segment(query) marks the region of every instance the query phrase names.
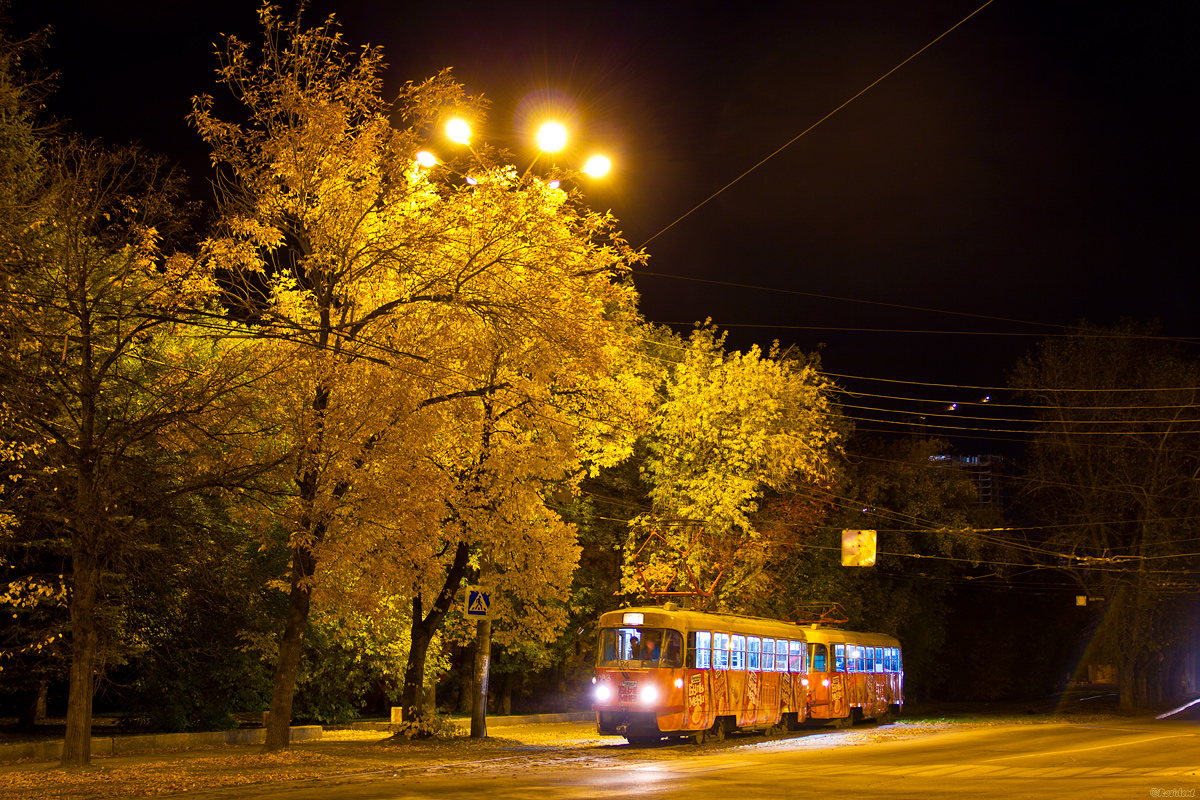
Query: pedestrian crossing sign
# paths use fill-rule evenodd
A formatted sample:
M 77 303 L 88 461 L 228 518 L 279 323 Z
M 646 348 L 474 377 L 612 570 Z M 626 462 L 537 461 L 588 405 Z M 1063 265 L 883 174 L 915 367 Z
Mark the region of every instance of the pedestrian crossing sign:
M 491 591 L 478 586 L 467 586 L 465 614 L 467 618 L 480 619 L 491 619 Z
M 865 567 L 874 566 L 876 562 L 877 546 L 877 532 L 873 530 L 844 530 L 842 534 L 842 565 L 850 567 Z

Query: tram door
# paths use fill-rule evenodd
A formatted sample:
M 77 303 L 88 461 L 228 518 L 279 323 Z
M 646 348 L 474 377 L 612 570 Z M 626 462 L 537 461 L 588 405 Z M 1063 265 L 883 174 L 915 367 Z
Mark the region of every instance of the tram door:
M 810 709 L 812 718 L 830 718 L 830 675 L 827 645 L 823 643 L 808 643 Z

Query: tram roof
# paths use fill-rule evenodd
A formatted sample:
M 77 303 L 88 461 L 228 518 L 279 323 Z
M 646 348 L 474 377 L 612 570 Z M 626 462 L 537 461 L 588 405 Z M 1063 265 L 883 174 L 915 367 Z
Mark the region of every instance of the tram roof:
M 862 645 L 900 647 L 899 641 L 889 635 L 874 633 L 863 633 L 769 618 L 732 614 L 722 614 L 661 606 L 638 606 L 607 612 L 600 616 L 599 625 L 604 626 L 661 627 L 706 630 L 717 630 L 828 643 L 852 643 Z M 625 614 L 643 614 L 643 621 L 640 626 L 624 622 Z

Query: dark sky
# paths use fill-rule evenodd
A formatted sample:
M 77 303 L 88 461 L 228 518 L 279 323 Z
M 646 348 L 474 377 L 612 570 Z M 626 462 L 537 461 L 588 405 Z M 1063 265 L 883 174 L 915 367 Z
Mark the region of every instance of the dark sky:
M 1036 340 L 1076 321 L 1161 320 L 1167 335 L 1196 337 L 1196 118 L 1200 3 L 998 0 L 668 231 L 666 227 L 976 10 L 984 0 L 757 2 L 371 2 L 315 2 L 307 13 L 313 23 L 336 11 L 348 42 L 384 45 L 391 89 L 450 66 L 467 87 L 495 103 L 484 137 L 531 159 L 521 126 L 535 109 L 562 102 L 572 109 L 580 155 L 593 145 L 614 155 L 615 175 L 587 190 L 592 205 L 613 210 L 632 244 L 648 243 L 650 274 L 637 277 L 645 314 L 651 321 L 685 323 L 708 317 L 729 330 L 735 347 L 778 339 L 810 351 L 823 343 L 824 367 L 853 389 L 936 401 L 970 400 L 979 393 L 920 384 L 1001 386 L 1015 358 Z M 184 121 L 192 94 L 215 91 L 213 45 L 224 32 L 256 37 L 254 1 L 97 2 L 13 0 L 16 31 L 50 23 L 55 30 L 47 61 L 63 73 L 50 109 L 85 134 L 141 143 L 184 162 L 202 197 L 208 170 L 203 146 Z

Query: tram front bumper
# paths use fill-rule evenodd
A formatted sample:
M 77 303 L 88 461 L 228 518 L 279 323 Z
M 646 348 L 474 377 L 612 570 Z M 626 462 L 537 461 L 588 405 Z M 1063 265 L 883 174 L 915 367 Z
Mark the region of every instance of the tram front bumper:
M 657 721 L 657 713 L 653 711 L 636 711 L 625 709 L 616 710 L 597 710 L 597 732 L 602 735 L 639 736 L 658 735 L 662 734 Z

